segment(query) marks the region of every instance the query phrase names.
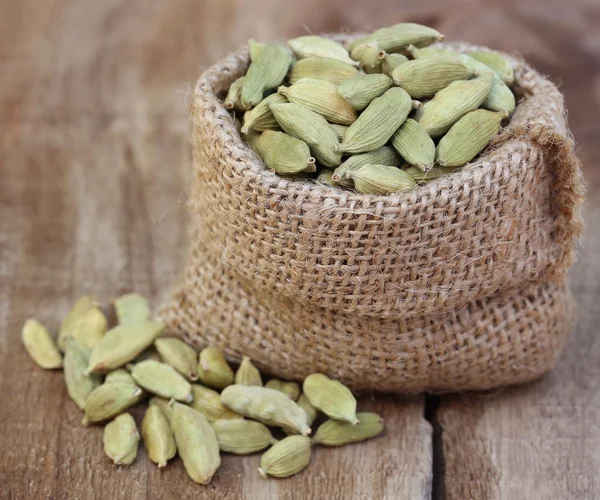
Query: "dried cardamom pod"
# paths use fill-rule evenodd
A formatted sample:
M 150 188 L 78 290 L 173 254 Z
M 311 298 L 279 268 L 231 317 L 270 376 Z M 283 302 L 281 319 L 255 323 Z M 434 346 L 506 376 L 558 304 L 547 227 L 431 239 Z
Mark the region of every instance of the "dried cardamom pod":
M 141 430 L 143 441 L 151 461 L 157 464 L 159 468 L 165 467 L 169 459 L 174 457 L 177 451 L 174 437 L 170 425 L 169 420 L 158 405 L 150 405 L 146 411 L 142 421 Z
M 451 167 L 461 167 L 477 156 L 489 143 L 492 137 L 498 133 L 502 120 L 509 115 L 503 111 L 495 112 L 479 109 L 467 114 L 457 121 L 441 139 L 436 150 L 436 161 L 440 166 Z
M 131 371 L 136 364 L 147 360 L 162 361 L 156 349 L 153 345 L 143 351 L 130 362 L 125 365 L 125 368 L 130 371 Z
M 158 396 L 153 396 L 149 401 L 149 407 L 156 406 L 161 410 L 163 414 L 167 419 L 170 422 L 172 415 L 173 409 L 168 400 Z
M 413 45 L 408 45 L 405 50 L 415 59 L 418 59 L 445 54 L 457 54 L 456 52 L 451 50 L 438 47 L 428 47 L 418 48 Z
M 247 356 L 243 356 L 241 363 L 235 375 L 235 384 L 242 385 L 251 385 L 262 386 L 263 384 L 261 376 L 259 371 L 252 363 L 251 359 Z
M 143 351 L 153 343 L 156 338 L 160 336 L 164 329 L 164 325 L 148 321 L 137 323 L 120 325 L 108 331 L 100 341 L 95 344 L 90 354 L 89 365 L 86 374 L 94 372 L 99 373 L 105 373 L 121 367 L 134 359 Z
M 344 137 L 344 141 L 337 148 L 338 152 L 353 153 L 362 153 L 375 150 L 385 145 L 394 133 L 406 119 L 412 108 L 412 101 L 409 95 L 401 88 L 391 88 L 382 95 L 372 101 L 359 117 L 349 128 Z
M 284 131 L 290 135 L 302 140 L 307 143 L 316 159 L 325 166 L 334 167 L 341 163 L 341 153 L 336 151 L 338 144 L 337 135 L 325 118 L 311 110 L 298 104 L 292 103 L 286 104 L 275 104 L 271 105 L 271 109 L 277 120 Z
M 335 182 L 343 186 L 352 188 L 354 185 L 353 181 L 349 178 L 348 173 L 351 170 L 356 169 L 364 165 L 373 164 L 378 164 L 382 165 L 395 166 L 399 167 L 402 163 L 402 159 L 392 146 L 384 146 L 371 152 L 351 156 L 338 167 L 334 171 L 332 178 Z
M 197 380 L 197 353 L 192 347 L 181 340 L 176 338 L 161 337 L 155 340 L 154 345 L 162 362 L 170 365 L 188 380 L 193 381 Z
M 392 81 L 388 76 L 381 74 L 360 74 L 339 84 L 337 91 L 341 97 L 349 103 L 355 110 L 363 110 L 370 104 L 372 100 L 380 96 L 392 86 Z
M 426 103 L 423 107 L 419 122 L 432 137 L 439 137 L 448 131 L 450 127 L 467 113 L 476 109 L 482 104 L 491 88 L 494 76 L 488 73 L 481 76 L 471 80 L 453 82 L 438 92 L 432 100 Z
M 383 195 L 411 190 L 416 186 L 416 182 L 412 177 L 402 170 L 396 167 L 381 165 L 365 165 L 356 169 L 350 170 L 347 174 L 353 180 L 355 188 L 358 192 L 364 194 Z
M 386 53 L 382 61 L 382 72 L 386 75 L 391 78 L 393 72 L 397 67 L 406 62 L 410 60 L 407 57 L 401 54 L 388 54 Z
M 505 84 L 510 85 L 514 83 L 514 70 L 508 58 L 496 51 L 484 50 L 479 51 L 472 51 L 468 53 L 469 56 L 484 64 L 497 73 Z
M 410 45 L 417 47 L 424 47 L 436 42 L 442 41 L 445 37 L 440 33 L 432 28 L 415 23 L 400 23 L 395 25 L 379 29 L 367 36 L 356 39 L 350 46 L 350 50 L 359 45 L 372 42 L 377 42 L 381 50 L 388 52 L 398 52 L 404 49 Z
M 123 382 L 133 384 L 135 385 L 135 381 L 129 372 L 125 369 L 121 368 L 110 372 L 106 375 L 104 383 Z
M 293 435 L 285 438 L 274 445 L 261 457 L 259 472 L 264 477 L 270 476 L 282 478 L 288 477 L 301 471 L 309 465 L 311 457 L 311 440 L 305 436 L 297 435 Z
M 243 417 L 225 407 L 222 403 L 219 393 L 213 390 L 197 384 L 192 384 L 192 391 L 193 399 L 190 405 L 193 409 L 202 413 L 211 422 L 216 420 L 231 419 L 241 419 Z
M 323 374 L 318 373 L 314 373 L 305 378 L 303 385 L 303 392 L 314 407 L 323 412 L 331 418 L 346 421 L 353 425 L 358 424 L 358 419 L 356 415 L 356 400 L 350 390 L 340 382 L 332 379 Z
M 59 330 L 57 342 L 60 349 L 62 349 L 64 339 L 68 337 L 75 337 L 74 332 L 81 317 L 91 309 L 97 307 L 93 299 L 87 296 L 80 297 L 62 322 Z
M 353 48 L 351 52 L 351 58 L 359 62 L 364 72 L 368 74 L 379 73 L 382 71 L 382 63 L 386 54 L 384 50 L 379 46 L 377 42 L 371 42 L 358 45 Z
M 86 375 L 84 373 L 88 365 L 89 351 L 78 343 L 75 339 L 69 337 L 65 339 L 65 352 L 63 364 L 65 382 L 68 393 L 71 398 L 81 410 L 84 410 L 87 398 L 92 391 L 101 385 L 102 382 L 99 376 L 94 374 Z
M 130 293 L 121 296 L 114 300 L 113 302 L 119 325 L 126 325 L 144 322 L 149 320 L 151 315 L 150 307 L 147 300 L 142 296 L 136 293 Z
M 347 50 L 344 47 L 333 40 L 318 36 L 311 35 L 307 36 L 303 36 L 289 40 L 288 43 L 295 55 L 299 59 L 314 57 L 329 58 L 338 60 L 351 65 L 357 64 L 350 57 Z
M 244 123 L 241 129 L 242 134 L 246 134 L 252 129 L 257 131 L 274 130 L 279 130 L 279 125 L 270 108 L 270 104 L 285 103 L 289 101 L 281 94 L 275 92 L 264 99 L 252 109 L 248 111 L 244 114 Z
M 230 86 L 227 94 L 224 101 L 225 107 L 230 110 L 234 110 L 243 111 L 244 109 L 241 103 L 241 96 L 242 86 L 245 78 L 242 76 L 234 81 Z
M 464 65 L 462 61 L 456 56 L 449 54 L 442 54 L 434 56 L 409 61 L 395 69 L 392 75 L 395 84 L 401 87 L 413 98 L 419 98 L 432 96 L 449 85 L 454 81 L 468 79 L 476 74 L 474 70 Z
M 275 390 L 257 386 L 232 385 L 222 391 L 221 400 L 224 406 L 239 414 L 259 421 L 267 425 L 293 428 L 305 435 L 310 434 L 311 430 L 306 424 L 306 413 L 297 404 L 284 394 Z
M 321 168 L 323 169 L 320 169 L 316 179 L 316 181 L 331 186 L 337 186 L 337 184 L 333 181 L 332 177 L 333 173 L 333 169 Z
M 84 411 L 84 417 L 82 423 L 87 426 L 90 423 L 95 423 L 110 419 L 123 412 L 128 408 L 139 401 L 144 392 L 138 387 L 129 383 L 117 382 L 113 382 L 108 384 L 103 384 L 92 391 L 87 398 Z
M 278 92 L 286 97 L 290 102 L 302 105 L 321 115 L 332 123 L 338 123 L 344 125 L 348 125 L 352 123 L 356 120 L 357 116 L 356 112 L 353 108 L 338 92 L 337 86 L 323 80 L 305 78 L 298 81 L 289 87 L 282 86 L 278 88 Z
M 45 326 L 35 319 L 28 319 L 24 324 L 22 331 L 22 341 L 28 353 L 35 363 L 42 368 L 47 369 L 55 369 L 62 367 L 62 359 L 61 354 L 51 337 L 49 332 Z
M 89 298 L 84 297 L 77 303 L 69 314 L 69 320 L 61 326 L 58 338 L 58 344 L 60 349 L 64 351 L 66 338 L 74 338 L 84 347 L 89 350 L 103 337 L 107 329 L 107 321 L 104 315 L 95 303 L 88 303 Z
M 342 141 L 345 133 L 349 127 L 344 125 L 334 124 L 330 124 L 331 126 L 335 131 L 338 137 L 339 141 Z
M 280 45 L 267 45 L 263 50 L 258 53 L 251 63 L 247 71 L 242 87 L 241 102 L 244 109 L 250 109 L 258 104 L 263 98 L 265 91 L 276 88 L 281 84 L 287 73 L 292 61 L 291 55 L 287 49 Z
M 250 60 L 253 61 L 258 55 L 267 45 L 267 44 L 253 40 L 254 39 L 249 39 L 248 42 L 249 51 L 250 55 Z
M 306 414 L 306 422 L 307 426 L 311 427 L 316 418 L 318 413 L 317 409 L 313 406 L 305 395 L 301 394 L 297 401 L 298 406 L 304 410 Z M 284 432 L 288 434 L 296 434 L 299 432 L 297 430 L 288 428 L 283 428 Z
M 178 401 L 191 402 L 192 398 L 191 385 L 186 379 L 171 366 L 167 364 L 151 360 L 147 360 L 135 365 L 131 373 L 133 378 L 139 386 L 151 393 L 169 399 L 174 399 Z
M 452 173 L 460 169 L 456 167 L 442 167 L 436 166 L 426 172 L 424 172 L 417 167 L 411 166 L 404 171 L 408 174 L 419 184 L 424 184 L 438 178 Z
M 104 430 L 104 435 L 103 440 L 105 453 L 115 464 L 122 465 L 130 465 L 135 459 L 137 455 L 137 451 L 140 438 L 134 419 L 129 413 L 123 413 L 107 424 Z
M 292 85 L 301 79 L 308 78 L 323 80 L 337 85 L 341 82 L 358 74 L 357 68 L 351 65 L 335 59 L 327 58 L 308 58 L 297 61 L 293 66 L 289 74 L 289 80 Z
M 309 146 L 303 141 L 285 133 L 271 130 L 266 130 L 260 135 L 255 144 L 258 153 L 268 168 L 282 175 L 295 174 L 301 172 L 316 172 L 316 160 L 311 155 Z
M 233 420 L 217 420 L 212 423 L 221 451 L 241 455 L 251 454 L 260 451 L 269 446 L 277 442 L 267 427 L 259 422 L 242 419 L 237 419 Z
M 291 400 L 296 401 L 299 397 L 301 392 L 299 384 L 296 382 L 287 381 L 276 379 L 270 379 L 265 386 L 266 387 L 278 391 L 288 396 Z
M 421 170 L 426 171 L 432 168 L 435 160 L 435 144 L 425 129 L 419 123 L 409 117 L 393 135 L 391 141 L 393 148 L 410 164 L 419 167 Z
M 383 430 L 383 421 L 380 416 L 374 413 L 363 412 L 356 414 L 359 422 L 355 425 L 337 420 L 331 419 L 320 425 L 313 439 L 313 443 L 329 446 L 341 446 L 366 440 L 374 437 L 380 434 Z
M 215 431 L 204 415 L 183 404 L 174 403 L 172 417 L 170 422 L 179 454 L 183 461 L 185 469 L 194 481 L 201 484 L 208 484 L 221 463 L 219 445 Z
M 220 350 L 212 347 L 205 347 L 200 354 L 198 368 L 198 374 L 200 381 L 204 384 L 218 389 L 222 389 L 234 383 L 234 373 Z

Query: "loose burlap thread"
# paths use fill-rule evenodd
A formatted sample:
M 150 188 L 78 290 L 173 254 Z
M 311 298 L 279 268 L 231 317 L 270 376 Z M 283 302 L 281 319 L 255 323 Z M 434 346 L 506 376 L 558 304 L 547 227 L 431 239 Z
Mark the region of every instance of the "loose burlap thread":
M 200 346 L 211 345 L 222 348 L 232 360 L 248 354 L 262 371 L 297 381 L 316 370 L 335 377 L 354 389 L 407 392 L 483 389 L 535 379 L 553 368 L 572 325 L 573 303 L 565 278 L 581 228 L 580 207 L 583 197 L 583 180 L 566 122 L 562 95 L 554 85 L 522 61 L 514 60 L 519 105 L 505 128 L 483 155 L 460 171 L 405 193 L 383 196 L 363 195 L 317 183 L 286 180 L 268 171 L 240 138 L 230 115 L 222 105 L 222 97 L 233 80 L 244 73 L 249 59 L 244 48 L 207 70 L 198 81 L 191 110 L 193 126 L 194 178 L 191 193 L 191 248 L 183 280 L 159 313 L 169 332 Z M 473 47 L 455 43 L 459 51 Z

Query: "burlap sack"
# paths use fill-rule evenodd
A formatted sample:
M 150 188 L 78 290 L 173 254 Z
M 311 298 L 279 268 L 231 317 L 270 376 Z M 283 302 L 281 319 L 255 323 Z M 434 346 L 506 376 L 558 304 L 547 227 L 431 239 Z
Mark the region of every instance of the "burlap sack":
M 373 197 L 310 182 L 289 181 L 265 171 L 263 164 L 241 140 L 221 100 L 231 82 L 245 72 L 248 62 L 247 50 L 241 50 L 206 71 L 197 82 L 192 109 L 195 178 L 191 192 L 191 250 L 183 281 L 160 313 L 168 331 L 200 346 L 220 346 L 232 360 L 248 354 L 263 371 L 298 381 L 313 371 L 325 372 L 358 390 L 404 391 L 408 392 L 482 389 L 534 379 L 551 369 L 571 328 L 573 307 L 565 276 L 573 257 L 573 244 L 581 229 L 579 211 L 583 190 L 580 168 L 566 124 L 563 97 L 554 85 L 523 62 L 514 60 L 519 104 L 508 125 L 485 154 L 459 172 L 405 193 Z

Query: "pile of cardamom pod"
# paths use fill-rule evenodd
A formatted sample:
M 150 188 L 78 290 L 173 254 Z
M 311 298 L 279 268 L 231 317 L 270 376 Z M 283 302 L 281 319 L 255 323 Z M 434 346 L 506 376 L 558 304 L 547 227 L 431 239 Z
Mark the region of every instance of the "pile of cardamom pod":
M 454 171 L 474 159 L 500 130 L 501 124 L 515 109 L 515 98 L 509 87 L 514 81 L 513 68 L 505 56 L 493 51 L 475 51 L 465 54 L 430 45 L 444 38 L 437 30 L 414 23 L 399 23 L 355 40 L 347 48 L 331 39 L 317 36 L 304 36 L 290 40 L 287 46 L 249 41 L 250 63 L 246 74 L 232 83 L 225 99 L 226 108 L 243 113 L 243 123 L 235 116 L 238 129 L 250 147 L 264 162 L 267 168 L 282 176 L 305 179 L 312 178 L 330 185 L 351 188 L 365 194 L 385 194 L 407 190 Z
M 383 420 L 375 413 L 356 413 L 357 402 L 350 390 L 339 382 L 317 373 L 307 376 L 301 388 L 298 383 L 272 379 L 263 386 L 261 374 L 248 357 L 244 357 L 235 373 L 219 350 L 208 346 L 198 354 L 191 346 L 176 338 L 162 337 L 164 326 L 150 320 L 150 309 L 146 300 L 138 294 L 127 294 L 113 302 L 118 324 L 109 330 L 107 317 L 90 297 L 81 297 L 61 324 L 56 344 L 45 326 L 33 319 L 28 319 L 23 326 L 22 340 L 32 359 L 41 367 L 47 369 L 63 368 L 66 387 L 71 398 L 84 413 L 83 425 L 106 422 L 103 441 L 105 453 L 118 465 L 129 465 L 136 459 L 140 437 L 135 420 L 126 410 L 137 403 L 151 397 L 141 424 L 141 434 L 150 460 L 163 468 L 178 452 L 186 470 L 193 480 L 202 484 L 208 483 L 220 465 L 220 452 L 247 455 L 269 448 L 261 457 L 259 471 L 263 476 L 287 477 L 299 472 L 310 464 L 312 445 L 341 446 L 375 437 L 383 431 Z M 320 411 L 328 418 L 318 428 L 312 439 L 308 437 Z

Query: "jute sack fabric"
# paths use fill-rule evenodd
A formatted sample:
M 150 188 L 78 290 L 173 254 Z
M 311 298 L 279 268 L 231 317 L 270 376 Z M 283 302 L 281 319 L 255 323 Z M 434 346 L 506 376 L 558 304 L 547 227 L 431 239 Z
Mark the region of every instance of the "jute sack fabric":
M 566 124 L 563 97 L 554 85 L 522 61 L 514 61 L 519 105 L 508 125 L 485 154 L 459 172 L 410 191 L 389 196 L 372 196 L 310 182 L 289 181 L 269 172 L 242 141 L 221 101 L 231 82 L 244 73 L 249 61 L 245 48 L 207 70 L 198 80 L 192 105 L 194 178 L 190 196 L 191 220 L 191 248 L 183 280 L 159 314 L 168 331 L 200 346 L 215 345 L 233 359 L 248 354 L 261 369 L 279 376 L 298 380 L 315 371 L 325 372 L 355 389 L 408 392 L 483 389 L 535 379 L 553 367 L 572 325 L 573 307 L 565 276 L 573 258 L 574 242 L 581 230 L 580 209 L 584 183 Z M 473 47 L 458 43 L 459 51 Z

